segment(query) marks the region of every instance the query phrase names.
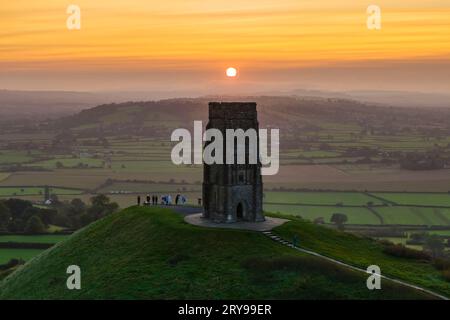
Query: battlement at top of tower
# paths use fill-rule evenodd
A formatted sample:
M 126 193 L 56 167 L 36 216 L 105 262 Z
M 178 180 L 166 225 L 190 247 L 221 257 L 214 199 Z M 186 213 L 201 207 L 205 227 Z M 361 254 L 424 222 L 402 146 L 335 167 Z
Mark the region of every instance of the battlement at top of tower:
M 257 111 L 255 102 L 209 102 L 209 119 L 222 119 L 226 120 L 231 119 L 244 119 L 257 120 Z

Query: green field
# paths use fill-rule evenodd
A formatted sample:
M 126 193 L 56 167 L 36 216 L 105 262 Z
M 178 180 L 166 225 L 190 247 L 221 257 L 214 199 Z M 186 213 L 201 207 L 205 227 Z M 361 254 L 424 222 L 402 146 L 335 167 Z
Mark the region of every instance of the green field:
M 27 162 L 33 160 L 33 158 L 32 154 L 29 154 L 25 151 L 16 151 L 4 150 L 0 150 L 0 165 L 11 164 L 17 164 Z
M 55 244 L 67 238 L 69 235 L 0 235 L 0 243 L 10 242 L 27 243 L 36 243 Z M 40 253 L 45 250 L 39 249 L 9 249 L 5 248 L 0 250 L 0 264 L 6 263 L 11 259 L 21 259 L 27 261 Z
M 53 247 L 0 282 L 0 299 L 206 299 L 415 299 L 430 298 L 424 294 L 387 281 L 383 281 L 383 290 L 368 291 L 366 287 L 366 274 L 350 270 L 310 255 L 304 254 L 274 242 L 260 233 L 238 230 L 211 229 L 196 227 L 186 224 L 181 216 L 169 210 L 131 207 L 92 224 L 57 246 Z M 371 263 L 382 262 L 385 274 L 400 270 L 402 278 L 429 286 L 449 294 L 449 288 L 429 264 L 406 261 L 382 255 L 380 246 L 369 240 L 311 225 L 292 221 L 287 224 L 287 229 L 280 229 L 281 233 L 294 231 L 302 234 L 301 238 L 307 245 L 305 233 L 318 238 L 314 240 L 319 246 L 319 252 L 326 250 L 335 254 L 347 251 L 347 258 L 353 264 L 361 264 L 361 259 Z M 83 290 L 67 290 L 65 268 L 75 262 L 82 267 L 83 273 Z
M 383 218 L 385 224 L 398 224 L 421 225 L 443 225 L 450 226 L 450 208 L 446 209 L 436 208 L 408 207 L 381 207 L 375 209 Z
M 44 251 L 45 250 L 39 249 L 4 249 L 0 248 L 0 264 L 4 264 L 8 262 L 12 259 L 21 259 L 27 261 Z
M 374 196 L 382 198 L 381 200 L 362 193 L 352 192 L 265 192 L 264 201 L 264 210 L 268 212 L 276 212 L 299 216 L 311 221 L 320 217 L 324 218 L 325 222 L 329 222 L 333 213 L 343 213 L 347 215 L 348 219 L 348 224 L 372 224 L 377 225 L 382 222 L 375 212 L 381 216 L 383 224 L 450 226 L 450 208 L 437 208 L 417 206 L 412 205 L 408 206 L 387 206 L 386 204 L 392 202 L 403 204 L 410 202 L 419 205 L 431 204 L 444 206 L 449 195 L 441 193 L 373 193 Z M 365 207 L 370 202 L 375 205 L 372 209 L 375 213 Z M 345 207 L 347 206 L 360 206 L 358 207 Z
M 42 161 L 34 162 L 30 165 L 34 166 L 38 166 L 49 169 L 53 169 L 57 168 L 57 163 L 60 162 L 64 167 L 68 167 L 69 168 L 78 166 L 80 164 L 86 165 L 90 167 L 102 167 L 103 165 L 103 160 L 99 159 L 91 158 L 56 158 L 54 159 Z
M 69 236 L 65 235 L 0 235 L 0 242 L 10 242 L 31 243 L 43 243 L 54 244 L 59 242 L 63 240 Z
M 373 193 L 374 195 L 395 203 L 404 205 L 439 206 L 446 206 L 450 207 L 450 193 Z
M 0 187 L 0 197 L 16 196 L 39 195 L 44 195 L 46 189 L 42 187 Z M 82 193 L 82 190 L 73 189 L 59 188 L 50 188 L 50 193 L 60 195 L 77 195 Z
M 175 177 L 177 173 L 188 171 L 202 170 L 201 166 L 180 165 L 178 166 L 173 164 L 170 160 L 170 154 L 168 154 L 167 160 L 141 161 L 114 161 L 112 164 L 112 170 L 120 172 L 141 172 L 160 173 L 162 174 L 167 173 L 166 180 Z M 162 180 L 161 176 L 158 178 Z
M 348 205 L 365 206 L 371 201 L 374 205 L 383 203 L 379 200 L 362 193 L 352 192 L 264 192 L 264 202 L 269 203 L 278 203 L 301 204 L 310 204 L 335 205 L 339 203 L 343 205 Z
M 343 213 L 347 215 L 348 219 L 347 224 L 369 224 L 380 225 L 380 219 L 373 213 L 366 208 L 362 207 L 319 206 L 297 205 L 271 204 L 264 204 L 264 210 L 268 212 L 277 212 L 301 217 L 308 220 L 312 221 L 317 218 L 321 217 L 325 219 L 325 222 L 329 222 L 333 213 Z M 383 224 L 415 225 L 440 226 L 450 226 L 450 208 L 433 208 L 413 207 L 391 206 L 371 208 L 383 218 Z
M 442 236 L 446 236 L 450 237 L 450 230 L 436 230 L 432 231 L 429 231 L 430 234 L 440 235 Z
M 304 219 L 312 221 L 317 218 L 321 217 L 324 218 L 325 222 L 330 223 L 331 216 L 335 213 L 343 213 L 347 215 L 348 219 L 347 224 L 370 224 L 379 225 L 380 221 L 374 214 L 367 209 L 362 207 L 342 207 L 308 206 L 289 205 L 273 204 L 265 204 L 264 209 L 266 212 L 279 213 L 301 217 Z

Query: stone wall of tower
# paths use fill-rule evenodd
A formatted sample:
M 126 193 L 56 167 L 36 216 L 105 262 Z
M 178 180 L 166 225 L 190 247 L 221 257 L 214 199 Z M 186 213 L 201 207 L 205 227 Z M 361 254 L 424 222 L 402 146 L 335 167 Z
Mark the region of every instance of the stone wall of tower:
M 204 165 L 203 198 L 204 212 L 204 216 L 217 222 L 234 222 L 239 220 L 252 221 L 263 221 L 264 217 L 262 211 L 262 188 L 261 165 L 259 162 L 256 164 L 223 164 Z M 224 163 L 225 163 L 226 145 L 225 133 L 226 129 L 243 129 L 244 131 L 253 128 L 258 132 L 259 127 L 257 117 L 256 103 L 243 103 L 237 102 L 227 103 L 211 102 L 209 105 L 209 121 L 206 129 L 213 128 L 219 129 L 222 133 L 224 137 Z M 259 135 L 257 144 L 259 145 Z

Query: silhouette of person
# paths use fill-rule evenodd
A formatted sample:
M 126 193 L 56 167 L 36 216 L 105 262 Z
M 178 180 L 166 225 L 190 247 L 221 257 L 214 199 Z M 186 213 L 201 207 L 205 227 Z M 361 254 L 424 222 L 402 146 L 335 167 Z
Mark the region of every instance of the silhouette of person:
M 141 200 L 141 198 L 138 194 L 137 199 L 137 205 L 140 206 Z
M 299 241 L 299 239 L 297 235 L 294 235 L 293 238 L 293 245 L 294 247 L 298 247 Z

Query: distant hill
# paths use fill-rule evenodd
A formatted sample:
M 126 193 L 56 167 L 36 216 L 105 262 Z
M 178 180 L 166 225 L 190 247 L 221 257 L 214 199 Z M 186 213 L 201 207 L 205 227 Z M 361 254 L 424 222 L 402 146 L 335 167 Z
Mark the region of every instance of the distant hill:
M 176 96 L 176 93 L 168 92 L 87 92 L 65 91 L 38 91 L 0 90 L 0 114 L 1 120 L 10 119 L 28 119 L 37 120 L 53 118 L 74 114 L 82 110 L 94 107 L 101 104 L 123 102 L 131 100 L 143 99 L 147 100 L 164 98 Z
M 72 114 L 107 101 L 91 93 L 77 92 L 49 91 L 20 91 L 0 90 L 0 115 L 3 121 L 5 118 L 14 119 L 43 119 L 60 117 L 66 115 Z
M 200 93 L 168 91 L 115 91 L 93 92 L 51 91 L 24 91 L 0 90 L 0 117 L 11 119 L 42 119 L 55 118 L 74 114 L 82 110 L 94 107 L 101 104 L 122 103 L 129 101 L 155 101 L 160 100 L 179 101 L 183 97 L 199 101 L 203 100 Z M 298 89 L 298 90 L 279 91 L 255 93 L 250 95 L 257 98 L 268 97 L 283 99 L 298 99 L 306 101 L 324 99 L 353 101 L 357 103 L 398 107 L 411 107 L 415 108 L 429 107 L 434 108 L 439 107 L 446 108 L 450 107 L 450 94 L 438 93 L 426 93 L 395 91 L 354 91 L 340 92 Z M 228 97 L 221 95 L 224 99 Z
M 396 91 L 349 91 L 345 93 L 349 98 L 364 102 L 374 103 L 399 107 L 444 108 L 450 108 L 450 93 L 424 93 L 418 92 Z
M 211 229 L 196 227 L 186 224 L 181 216 L 167 209 L 131 207 L 123 211 L 109 216 L 88 226 L 30 261 L 0 283 L 0 299 L 420 299 L 429 297 L 422 293 L 385 281 L 382 290 L 371 291 L 366 288 L 366 275 L 296 251 L 272 241 L 261 233 L 227 229 Z M 283 232 L 302 231 L 300 242 L 312 232 L 318 232 L 333 244 L 326 245 L 328 249 L 342 250 L 342 246 L 356 246 L 370 254 L 379 255 L 378 249 L 367 240 L 309 224 L 305 229 L 300 221 L 292 221 Z M 81 268 L 81 290 L 67 290 L 66 285 L 66 267 L 74 264 Z M 408 268 L 408 261 L 398 260 L 405 266 L 401 272 L 421 271 L 420 266 L 413 263 Z M 428 276 L 416 273 L 415 278 Z
M 135 101 L 102 105 L 82 111 L 76 114 L 54 121 L 51 126 L 57 130 L 64 130 L 71 129 L 84 136 L 95 135 L 115 135 L 120 134 L 158 136 L 167 138 L 173 129 L 181 127 L 191 129 L 194 120 L 208 120 L 208 101 L 255 101 L 258 105 L 258 115 L 261 127 L 283 128 L 283 134 L 299 134 L 299 130 L 308 131 L 314 131 L 324 127 L 350 125 L 366 128 L 374 127 L 381 128 L 391 128 L 408 127 L 412 129 L 423 127 L 446 127 L 450 118 L 450 109 L 441 110 L 393 107 L 389 107 L 355 101 L 350 99 L 288 96 L 207 96 L 198 98 L 186 98 L 168 99 L 156 101 Z
M 341 99 L 354 100 L 365 103 L 369 103 L 388 106 L 397 107 L 428 108 L 450 108 L 450 93 L 430 93 L 403 91 L 374 90 L 332 91 L 312 90 L 298 89 L 299 90 L 277 91 L 269 93 L 265 93 L 265 95 L 289 96 L 308 97 L 315 97 Z

